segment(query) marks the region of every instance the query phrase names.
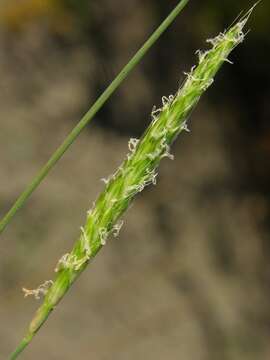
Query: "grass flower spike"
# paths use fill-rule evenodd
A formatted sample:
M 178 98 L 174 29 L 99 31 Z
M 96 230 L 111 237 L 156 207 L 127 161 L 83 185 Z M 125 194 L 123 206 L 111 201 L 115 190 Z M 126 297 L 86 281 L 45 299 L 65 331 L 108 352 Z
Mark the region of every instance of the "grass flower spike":
M 181 131 L 187 130 L 187 119 L 198 102 L 201 96 L 209 87 L 213 83 L 214 77 L 223 63 L 228 61 L 228 57 L 232 50 L 244 40 L 243 28 L 250 14 L 251 10 L 247 15 L 227 31 L 209 41 L 212 45 L 211 49 L 205 52 L 198 52 L 199 58 L 198 65 L 191 70 L 182 86 L 175 95 L 162 98 L 162 107 L 158 109 L 154 108 L 152 112 L 152 121 L 140 140 L 134 139 L 129 140 L 129 153 L 124 161 L 113 175 L 107 180 L 104 191 L 98 197 L 93 207 L 87 214 L 86 223 L 81 229 L 81 234 L 73 249 L 60 259 L 56 267 L 56 277 L 50 288 L 48 289 L 43 302 L 30 325 L 26 336 L 10 358 L 12 360 L 16 359 L 18 355 L 27 345 L 38 331 L 51 312 L 67 292 L 73 283 L 105 244 L 110 234 L 117 236 L 122 224 L 121 217 L 137 193 L 141 192 L 147 185 L 156 183 L 157 173 L 157 168 L 161 160 L 166 157 L 174 159 L 170 152 L 170 146 Z

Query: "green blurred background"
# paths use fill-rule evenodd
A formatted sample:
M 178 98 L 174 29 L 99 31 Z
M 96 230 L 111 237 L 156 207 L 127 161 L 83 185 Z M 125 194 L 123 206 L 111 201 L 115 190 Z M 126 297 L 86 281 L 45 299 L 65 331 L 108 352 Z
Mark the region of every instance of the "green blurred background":
M 202 99 L 190 122 L 191 134 L 183 134 L 173 147 L 175 162 L 165 161 L 161 165 L 157 186 L 149 188 L 136 200 L 125 217 L 125 224 L 118 239 L 110 241 L 60 305 L 21 359 L 161 360 L 168 359 L 205 360 L 266 360 L 270 358 L 270 329 L 269 282 L 270 278 L 269 213 L 270 148 L 269 25 L 270 3 L 262 0 L 249 22 L 249 33 L 245 42 L 230 56 L 235 65 L 226 64 L 218 75 L 214 85 Z M 0 0 L 0 212 L 2 216 L 74 125 L 135 51 L 178 1 L 108 0 Z M 190 0 L 190 4 L 84 132 L 2 235 L 0 241 L 0 357 L 4 360 L 20 339 L 38 304 L 34 299 L 23 299 L 21 287 L 34 288 L 44 281 L 53 277 L 53 270 L 58 259 L 68 251 L 77 237 L 86 212 L 103 186 L 100 179 L 109 175 L 126 155 L 128 138 L 139 136 L 149 123 L 152 106 L 160 104 L 161 96 L 175 92 L 184 78 L 183 73 L 196 63 L 195 50 L 207 48 L 205 41 L 227 28 L 239 13 L 253 5 L 253 1 L 237 1 Z

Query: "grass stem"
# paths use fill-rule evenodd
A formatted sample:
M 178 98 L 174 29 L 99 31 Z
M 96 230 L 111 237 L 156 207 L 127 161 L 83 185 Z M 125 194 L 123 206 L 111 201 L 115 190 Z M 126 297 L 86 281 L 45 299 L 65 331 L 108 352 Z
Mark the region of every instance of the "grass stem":
M 29 336 L 25 337 L 21 342 L 14 352 L 11 354 L 10 359 L 11 360 L 15 360 L 23 351 L 31 341 L 33 336 L 32 334 L 29 334 Z

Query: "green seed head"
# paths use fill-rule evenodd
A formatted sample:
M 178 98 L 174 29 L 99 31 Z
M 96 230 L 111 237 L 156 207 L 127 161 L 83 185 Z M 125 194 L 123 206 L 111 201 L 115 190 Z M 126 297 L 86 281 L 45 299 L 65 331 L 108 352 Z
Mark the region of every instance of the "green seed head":
M 88 211 L 85 225 L 81 229 L 81 234 L 72 251 L 61 258 L 56 268 L 57 276 L 56 280 L 49 290 L 44 302 L 47 309 L 54 307 L 62 297 L 73 282 L 84 269 L 89 262 L 105 244 L 110 234 L 118 235 L 123 223 L 120 219 L 123 214 L 136 194 L 142 191 L 147 185 L 156 184 L 157 174 L 157 168 L 161 160 L 166 157 L 172 160 L 174 156 L 170 154 L 170 147 L 174 140 L 180 132 L 187 129 L 187 119 L 202 95 L 212 83 L 215 75 L 223 63 L 228 61 L 229 54 L 244 39 L 243 28 L 248 19 L 244 18 L 229 30 L 208 41 L 213 47 L 205 52 L 198 51 L 199 61 L 197 66 L 192 68 L 183 85 L 174 96 L 162 97 L 162 107 L 158 109 L 154 108 L 152 112 L 152 121 L 140 140 L 131 138 L 128 145 L 129 152 L 125 160 L 119 167 L 116 172 L 107 179 L 102 179 L 105 183 L 105 189 L 98 197 L 92 209 Z
M 57 276 L 56 280 L 48 291 L 44 301 L 44 305 L 47 311 L 51 310 L 60 300 L 72 283 L 84 269 L 88 263 L 106 243 L 107 239 L 111 233 L 117 236 L 123 223 L 118 221 L 136 194 L 142 191 L 147 185 L 156 184 L 157 168 L 163 157 L 174 158 L 170 153 L 170 146 L 180 132 L 187 129 L 187 121 L 188 117 L 202 95 L 213 82 L 214 77 L 221 65 L 228 60 L 228 54 L 244 39 L 243 28 L 246 18 L 227 31 L 208 41 L 212 45 L 212 49 L 205 52 L 199 52 L 199 62 L 197 66 L 192 68 L 190 72 L 186 74 L 186 79 L 183 85 L 174 96 L 162 97 L 162 107 L 158 109 L 154 108 L 152 112 L 152 122 L 140 140 L 130 138 L 129 145 L 129 152 L 126 159 L 120 166 L 114 174 L 104 181 L 106 185 L 104 190 L 97 199 L 93 208 L 88 211 L 85 225 L 81 229 L 81 236 L 70 253 L 65 255 L 60 259 L 56 268 Z M 34 331 L 39 327 L 32 324 L 30 331 Z
M 162 105 L 160 109 L 153 108 L 152 114 L 152 121 L 140 140 L 131 138 L 128 145 L 129 152 L 126 158 L 116 171 L 107 179 L 102 179 L 105 183 L 105 190 L 99 195 L 92 209 L 88 211 L 85 224 L 81 229 L 81 234 L 73 249 L 59 260 L 55 270 L 57 274 L 55 280 L 48 290 L 43 303 L 37 312 L 29 328 L 27 339 L 31 339 L 41 326 L 55 306 L 62 298 L 90 261 L 105 244 L 110 234 L 117 236 L 123 224 L 121 217 L 137 193 L 141 192 L 145 187 L 151 184 L 156 184 L 157 176 L 157 168 L 162 158 L 174 159 L 170 152 L 170 146 L 181 131 L 187 130 L 187 121 L 190 114 L 198 102 L 201 96 L 214 81 L 214 76 L 224 62 L 229 62 L 228 57 L 232 50 L 244 40 L 243 28 L 252 10 L 245 17 L 227 31 L 208 41 L 212 45 L 211 49 L 205 52 L 198 51 L 199 60 L 198 65 L 192 68 L 190 72 L 186 74 L 186 79 L 183 85 L 174 96 L 162 97 Z

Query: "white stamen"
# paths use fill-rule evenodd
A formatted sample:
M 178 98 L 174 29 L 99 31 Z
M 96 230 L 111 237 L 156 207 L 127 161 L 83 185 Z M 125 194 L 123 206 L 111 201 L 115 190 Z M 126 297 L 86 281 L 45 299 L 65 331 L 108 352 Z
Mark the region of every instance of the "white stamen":
M 135 138 L 131 138 L 129 141 L 128 145 L 129 149 L 132 153 L 135 151 L 137 146 L 139 142 L 139 139 Z
M 113 226 L 112 232 L 114 237 L 117 237 L 118 236 L 121 229 L 124 223 L 122 219 L 121 221 Z
M 49 289 L 53 284 L 53 281 L 51 280 L 47 281 L 46 281 L 37 288 L 38 289 L 31 290 L 24 288 L 22 289 L 24 293 L 24 297 L 33 296 L 38 300 L 41 296 L 45 296 L 47 293 Z
M 107 230 L 106 228 L 101 228 L 99 231 L 100 242 L 102 246 L 106 245 L 106 240 L 108 235 Z

